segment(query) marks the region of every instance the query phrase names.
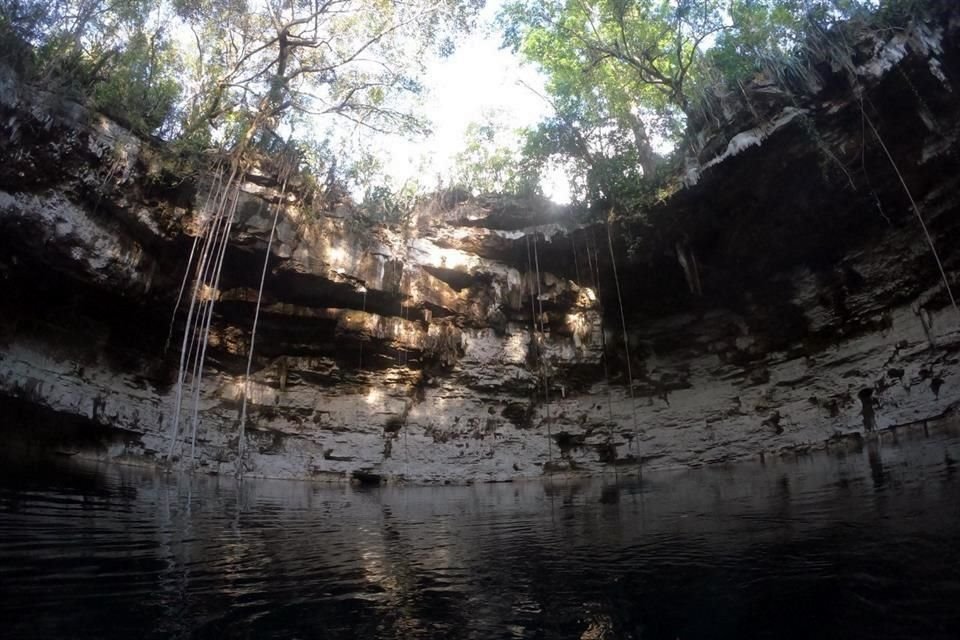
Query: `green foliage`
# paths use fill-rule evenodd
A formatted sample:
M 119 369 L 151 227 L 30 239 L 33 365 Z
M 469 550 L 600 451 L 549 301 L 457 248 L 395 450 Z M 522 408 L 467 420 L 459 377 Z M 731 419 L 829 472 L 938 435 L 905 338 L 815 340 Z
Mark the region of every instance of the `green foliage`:
M 320 137 L 337 140 L 336 121 L 375 132 L 415 134 L 425 130 L 425 125 L 404 101 L 421 91 L 422 60 L 430 51 L 450 52 L 453 33 L 469 27 L 481 0 L 417 0 L 401 3 L 373 0 L 317 3 L 313 0 L 267 0 L 255 3 L 238 0 L 172 0 L 177 15 L 193 33 L 196 46 L 189 56 L 190 85 L 195 88 L 186 99 L 184 129 L 187 133 L 206 127 L 217 130 L 225 146 L 244 146 L 249 129 L 292 127 L 320 132 Z M 250 114 L 247 131 L 220 130 L 236 111 Z
M 484 121 L 471 123 L 467 128 L 463 148 L 455 157 L 451 180 L 454 184 L 477 193 L 508 193 L 519 194 L 538 193 L 538 176 L 532 165 L 522 157 L 520 147 L 525 131 L 511 131 L 504 125 L 496 121 L 496 114 L 488 114 Z
M 634 124 L 629 120 L 640 108 L 652 109 L 667 117 L 671 111 L 685 111 L 689 105 L 685 87 L 690 76 L 695 73 L 706 40 L 723 29 L 720 0 L 682 0 L 675 2 L 664 0 L 554 0 L 546 3 L 527 0 L 509 4 L 501 16 L 508 44 L 541 67 L 549 77 L 548 89 L 552 95 L 588 99 L 590 93 L 629 128 Z
M 409 180 L 400 185 L 395 185 L 392 180 L 383 170 L 382 160 L 373 154 L 365 151 L 360 153 L 340 170 L 343 186 L 351 190 L 359 202 L 353 212 L 352 224 L 358 229 L 364 229 L 380 223 L 404 226 L 408 223 L 416 205 L 426 192 L 425 186 L 415 180 Z
M 142 133 L 149 133 L 162 129 L 172 112 L 180 93 L 179 84 L 173 74 L 176 56 L 168 42 L 159 34 L 148 35 L 142 32 L 132 34 L 124 49 L 115 54 L 109 70 L 93 87 L 92 98 L 94 105 L 108 115 Z
M 420 93 L 424 59 L 429 53 L 450 54 L 456 34 L 471 27 L 483 0 L 341 1 L 285 0 L 0 0 L 0 43 L 22 43 L 16 60 L 6 48 L 5 61 L 47 88 L 88 103 L 142 133 L 157 133 L 191 154 L 214 147 L 242 154 L 278 131 L 298 130 L 298 139 L 326 140 L 348 154 L 346 146 L 358 127 L 372 132 L 415 134 L 426 130 L 409 97 Z
M 383 168 L 357 149 L 358 132 L 417 134 L 427 127 L 414 108 L 426 53 L 450 54 L 457 34 L 470 28 L 484 0 L 363 0 L 323 2 L 305 0 L 0 0 L 0 56 L 30 80 L 87 102 L 138 131 L 165 136 L 184 156 L 199 157 L 213 148 L 241 155 L 251 148 L 270 155 L 280 137 L 304 144 L 303 160 L 317 173 L 310 189 L 328 199 L 348 191 L 363 195 L 365 218 L 400 222 L 422 185 L 394 186 L 375 177 Z M 850 18 L 872 22 L 875 28 L 898 24 L 938 0 L 933 0 L 848 0 L 514 0 L 504 5 L 499 17 L 505 43 L 541 69 L 547 77 L 544 97 L 554 114 L 526 132 L 514 132 L 489 120 L 472 125 L 455 164 L 453 179 L 474 191 L 536 192 L 539 175 L 558 164 L 570 172 L 579 201 L 640 206 L 664 191 L 658 184 L 671 162 L 670 147 L 681 142 L 692 117 L 699 118 L 714 89 L 745 81 L 761 70 L 771 71 L 784 88 L 803 86 L 818 60 L 849 60 L 849 46 L 835 26 Z
M 547 77 L 546 97 L 555 112 L 527 135 L 526 157 L 541 164 L 558 160 L 571 169 L 581 186 L 579 197 L 589 202 L 643 203 L 663 192 L 663 188 L 638 188 L 637 182 L 662 180 L 664 164 L 676 161 L 656 152 L 681 143 L 692 118 L 701 124 L 714 91 L 734 89 L 760 71 L 772 72 L 786 91 L 808 87 L 817 61 L 850 64 L 850 46 L 837 24 L 853 19 L 882 28 L 917 12 L 917 5 L 931 4 L 922 0 L 892 0 L 879 4 L 874 0 L 547 0 L 516 0 L 506 5 L 499 17 L 505 44 L 538 66 Z
M 670 2 L 666 0 L 553 0 L 549 2 L 522 0 L 508 4 L 500 16 L 506 43 L 534 63 L 547 75 L 547 97 L 556 114 L 542 123 L 528 138 L 527 151 L 543 163 L 555 156 L 568 158 L 585 187 L 580 196 L 588 200 L 616 198 L 626 184 L 657 174 L 661 159 L 655 149 L 680 136 L 690 106 L 688 86 L 702 62 L 704 42 L 724 28 L 720 0 Z
M 622 192 L 627 185 L 641 181 L 644 175 L 632 141 L 622 129 L 612 126 L 599 117 L 589 118 L 586 114 L 572 125 L 569 118 L 554 117 L 543 122 L 534 130 L 529 132 L 524 151 L 530 157 L 538 159 L 541 166 L 547 165 L 552 159 L 566 159 L 565 167 L 574 185 L 573 196 L 575 200 L 586 203 L 608 199 L 614 194 Z
M 176 79 L 177 59 L 174 49 L 165 34 L 160 10 L 146 0 L 0 0 L 0 28 L 5 40 L 15 40 L 30 48 L 31 55 L 14 61 L 15 67 L 29 79 L 76 99 L 87 101 L 141 133 L 155 132 L 168 120 L 181 90 Z
M 718 37 L 716 44 L 708 53 L 708 64 L 725 80 L 741 79 L 774 66 L 788 65 L 813 44 L 824 39 L 820 36 L 831 31 L 837 23 L 867 16 L 875 7 L 873 0 L 729 0 L 727 9 L 732 26 Z M 906 4 L 903 2 L 893 2 L 886 6 Z
M 406 184 L 398 190 L 393 189 L 387 185 L 381 184 L 370 187 L 364 194 L 359 209 L 359 214 L 365 223 L 369 225 L 380 223 L 393 224 L 405 224 L 409 219 L 419 195 L 419 191 L 414 184 Z
M 37 32 L 37 26 L 42 22 L 44 13 L 39 6 L 15 0 L 1 0 L 0 5 L 0 62 L 9 66 L 17 72 L 24 75 L 32 74 L 36 65 L 34 48 L 31 44 L 36 40 Z

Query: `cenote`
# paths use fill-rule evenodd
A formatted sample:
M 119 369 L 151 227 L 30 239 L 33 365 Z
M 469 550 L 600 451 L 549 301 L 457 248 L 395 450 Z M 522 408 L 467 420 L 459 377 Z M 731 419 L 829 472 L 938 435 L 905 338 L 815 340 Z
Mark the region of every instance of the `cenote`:
M 456 486 L 374 488 L 168 474 L 128 467 L 88 464 L 74 459 L 5 461 L 0 492 L 0 622 L 4 637 L 147 638 L 826 638 L 957 638 L 960 631 L 960 438 L 954 428 L 917 428 L 809 454 L 678 472 L 647 473 L 641 480 L 609 477 L 567 482 L 537 481 Z
M 960 3 L 953 0 L 328 0 L 0 0 L 0 638 L 639 639 L 960 638 Z

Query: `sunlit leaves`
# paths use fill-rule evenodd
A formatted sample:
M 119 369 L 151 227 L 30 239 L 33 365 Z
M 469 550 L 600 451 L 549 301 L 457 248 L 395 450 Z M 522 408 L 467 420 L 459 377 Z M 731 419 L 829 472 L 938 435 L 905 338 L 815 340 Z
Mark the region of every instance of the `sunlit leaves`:
M 531 135 L 526 149 L 543 163 L 560 155 L 586 179 L 586 198 L 623 198 L 630 181 L 657 174 L 660 160 L 653 151 L 682 141 L 688 119 L 697 113 L 704 96 L 718 86 L 743 81 L 775 60 L 784 60 L 809 47 L 811 33 L 824 34 L 834 22 L 848 18 L 867 8 L 875 8 L 876 0 L 530 0 L 516 0 L 506 5 L 499 18 L 505 44 L 537 65 L 548 77 L 546 88 L 555 115 L 543 122 Z
M 354 129 L 395 133 L 418 133 L 426 129 L 409 98 L 420 92 L 424 57 L 451 52 L 458 33 L 471 27 L 482 0 L 162 0 L 0 0 L 0 26 L 35 48 L 39 77 L 83 98 L 144 132 L 157 131 L 196 147 L 214 142 L 227 149 L 241 148 L 260 137 L 260 130 L 324 139 L 349 137 Z
M 180 91 L 179 84 L 174 75 L 176 56 L 162 33 L 147 34 L 139 30 L 131 36 L 125 48 L 117 53 L 102 81 L 97 83 L 92 94 L 96 106 L 136 130 L 145 133 L 156 131 L 164 125 L 171 113 Z
M 93 104 L 141 133 L 152 133 L 169 124 L 180 90 L 175 78 L 178 62 L 162 12 L 155 3 L 141 0 L 0 0 L 0 20 L 21 45 L 32 45 L 31 65 L 21 71 L 41 80 L 49 87 L 75 98 L 92 100 Z M 18 46 L 11 41 L 11 50 Z
M 497 192 L 526 193 L 537 191 L 537 173 L 521 153 L 522 132 L 511 130 L 506 123 L 506 113 L 486 113 L 483 121 L 471 123 L 467 128 L 463 148 L 455 157 L 452 178 L 454 184 L 477 193 L 493 193 Z

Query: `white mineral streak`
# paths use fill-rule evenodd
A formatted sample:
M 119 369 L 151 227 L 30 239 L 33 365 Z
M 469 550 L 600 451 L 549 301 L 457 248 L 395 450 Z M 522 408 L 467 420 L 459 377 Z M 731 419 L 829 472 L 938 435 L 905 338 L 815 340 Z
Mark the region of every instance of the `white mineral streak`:
M 730 140 L 724 152 L 703 165 L 701 172 L 710 168 L 732 157 L 753 146 L 758 146 L 771 135 L 797 118 L 808 113 L 806 109 L 787 107 L 776 118 L 757 127 L 737 134 Z

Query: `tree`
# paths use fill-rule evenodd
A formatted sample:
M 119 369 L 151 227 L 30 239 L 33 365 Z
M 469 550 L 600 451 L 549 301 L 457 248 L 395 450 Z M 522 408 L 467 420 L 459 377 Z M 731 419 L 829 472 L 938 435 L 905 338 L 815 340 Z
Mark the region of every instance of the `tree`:
M 91 101 L 93 105 L 141 133 L 152 133 L 168 121 L 180 93 L 175 76 L 177 67 L 176 54 L 164 21 L 162 7 L 146 0 L 0 0 L 0 23 L 21 46 L 33 46 L 28 64 L 19 64 L 20 70 L 51 88 L 78 99 Z
M 124 48 L 116 53 L 109 68 L 96 82 L 91 94 L 95 106 L 118 121 L 126 123 L 131 129 L 143 133 L 149 133 L 161 130 L 168 122 L 180 93 L 180 87 L 172 71 L 175 67 L 176 54 L 161 28 L 152 32 L 143 29 L 139 29 L 132 33 Z
M 212 143 L 242 151 L 248 144 L 300 125 L 301 131 L 330 129 L 333 121 L 374 132 L 418 133 L 427 126 L 415 113 L 413 97 L 419 92 L 424 59 L 431 53 L 450 54 L 456 33 L 469 28 L 484 0 L 131 0 L 0 0 L 0 27 L 35 48 L 33 77 L 82 98 L 141 129 L 156 130 L 160 122 L 168 123 L 165 136 L 198 140 L 201 146 Z M 183 97 L 174 86 L 174 77 L 186 85 Z
M 465 133 L 464 147 L 455 155 L 452 180 L 456 185 L 481 193 L 507 192 L 514 193 L 528 193 L 537 191 L 536 176 L 523 156 L 521 147 L 525 132 L 510 129 L 505 123 L 505 114 L 487 113 L 482 121 L 469 124 Z
M 524 163 L 541 168 L 559 162 L 566 170 L 572 183 L 571 196 L 585 202 L 596 202 L 626 192 L 628 184 L 635 184 L 656 169 L 656 161 L 642 158 L 638 152 L 633 131 L 624 127 L 611 110 L 601 94 L 595 92 L 582 95 L 543 96 L 552 106 L 554 113 L 528 132 L 523 149 Z
M 839 23 L 861 14 L 865 15 L 877 9 L 879 3 L 875 0 L 730 0 L 725 9 L 732 27 L 720 34 L 714 45 L 707 53 L 709 65 L 724 77 L 735 79 L 745 77 L 773 64 L 779 64 L 800 54 L 811 36 L 820 35 L 831 30 Z M 887 8 L 909 4 L 900 0 L 885 4 Z
M 631 134 L 637 160 L 648 177 L 655 172 L 657 161 L 649 129 L 676 130 L 689 108 L 688 82 L 701 57 L 704 43 L 724 28 L 718 0 L 668 2 L 664 0 L 556 0 L 544 3 L 522 0 L 507 6 L 501 17 L 506 43 L 540 66 L 549 78 L 548 91 L 566 106 L 573 102 L 582 103 L 573 110 L 600 112 L 616 126 Z
M 677 143 L 682 139 L 686 127 L 713 86 L 739 81 L 767 66 L 799 53 L 812 35 L 829 32 L 833 24 L 877 4 L 874 0 L 547 0 L 517 0 L 507 5 L 499 16 L 505 44 L 536 64 L 547 75 L 546 93 L 555 114 L 539 125 L 527 146 L 534 153 L 559 154 L 571 159 L 587 177 L 589 198 L 612 198 L 619 190 L 642 178 L 648 181 L 656 175 L 661 159 L 656 152 L 657 141 Z
M 275 129 L 317 116 L 334 116 L 355 126 L 382 133 L 423 131 L 424 123 L 406 107 L 400 98 L 421 91 L 417 77 L 422 71 L 422 60 L 430 50 L 451 51 L 452 33 L 469 27 L 482 0 L 419 0 L 397 3 L 386 0 L 269 0 L 252 4 L 239 0 L 176 0 L 176 10 L 194 35 L 193 88 L 187 101 L 185 130 L 190 133 L 200 127 L 219 128 L 228 120 L 244 121 L 240 137 L 249 136 L 261 128 Z

